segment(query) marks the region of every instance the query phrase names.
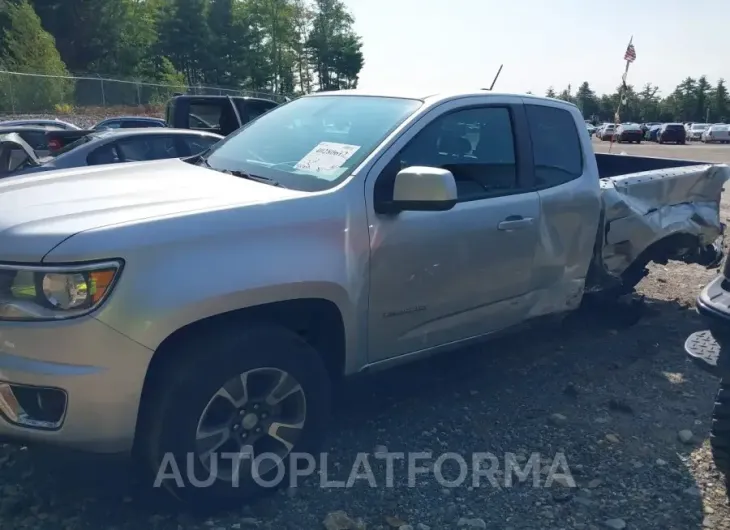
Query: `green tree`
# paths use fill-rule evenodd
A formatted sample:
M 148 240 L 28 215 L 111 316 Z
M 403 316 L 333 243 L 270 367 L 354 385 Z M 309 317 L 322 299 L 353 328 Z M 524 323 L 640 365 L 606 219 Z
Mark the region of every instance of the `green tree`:
M 4 30 L 0 42 L 0 63 L 5 69 L 22 73 L 41 73 L 51 76 L 67 76 L 68 72 L 55 46 L 54 38 L 42 28 L 40 19 L 27 0 L 19 0 L 12 2 L 6 2 L 2 12 L 2 21 L 0 25 Z M 67 102 L 72 88 L 67 80 L 52 77 L 42 78 L 19 76 L 3 76 L 0 81 L 0 98 L 3 107 L 7 105 L 6 111 L 18 109 L 29 110 L 51 110 L 56 106 Z
M 698 79 L 696 88 L 695 99 L 695 103 L 696 107 L 692 115 L 699 117 L 701 122 L 708 119 L 709 112 L 711 104 L 711 94 L 712 88 L 705 75 L 703 75 Z
M 719 79 L 714 90 L 711 103 L 711 111 L 716 121 L 726 122 L 730 117 L 730 99 L 728 96 L 728 90 L 723 79 Z
M 159 45 L 160 55 L 169 58 L 176 69 L 184 74 L 188 84 L 194 85 L 203 83 L 205 79 L 206 65 L 211 58 L 210 51 L 211 38 L 207 18 L 208 2 L 204 0 L 170 0 L 161 6 L 158 16 L 157 30 L 159 34 Z
M 644 122 L 648 122 L 660 120 L 660 107 L 659 88 L 651 83 L 647 83 L 638 94 L 638 99 L 637 103 L 639 108 L 640 121 Z
M 557 95 L 553 87 L 551 85 L 547 90 L 545 96 L 549 98 L 557 98 Z
M 360 48 L 359 39 L 354 38 L 352 27 L 354 20 L 341 0 L 314 0 L 312 28 L 307 43 L 312 68 L 317 76 L 319 90 L 336 90 L 341 88 L 341 77 L 347 80 L 351 79 L 356 83 L 352 72 L 359 64 L 361 69 L 364 62 Z M 343 46 L 350 48 L 346 53 L 341 50 Z
M 590 119 L 599 113 L 599 104 L 595 92 L 590 87 L 589 82 L 585 81 L 580 86 L 575 97 L 575 102 L 581 111 L 585 119 Z
M 574 100 L 573 95 L 572 97 L 571 85 L 569 85 L 556 97 L 559 99 L 569 102 L 573 102 Z

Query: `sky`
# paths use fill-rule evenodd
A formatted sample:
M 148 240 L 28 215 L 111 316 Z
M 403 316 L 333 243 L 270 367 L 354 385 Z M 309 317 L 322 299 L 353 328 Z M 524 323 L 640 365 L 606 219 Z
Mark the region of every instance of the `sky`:
M 599 94 L 612 91 L 620 84 L 625 65 L 623 57 L 632 34 L 637 57 L 628 72 L 628 83 L 638 87 L 650 82 L 659 86 L 662 95 L 668 95 L 687 75 L 696 78 L 704 74 L 713 85 L 721 77 L 730 82 L 730 0 L 610 0 L 606 2 L 590 0 L 343 0 L 355 19 L 355 31 L 362 37 L 365 64 L 360 76 L 359 89 L 372 90 L 425 91 L 424 95 L 442 90 L 489 87 L 501 63 L 504 67 L 494 91 L 543 94 L 550 85 L 558 92 L 571 84 L 573 93 L 584 80 Z

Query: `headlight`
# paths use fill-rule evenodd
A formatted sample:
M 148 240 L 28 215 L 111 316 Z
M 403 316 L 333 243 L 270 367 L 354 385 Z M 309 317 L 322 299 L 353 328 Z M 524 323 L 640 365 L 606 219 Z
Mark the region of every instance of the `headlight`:
M 110 261 L 101 263 L 61 266 L 44 266 L 0 265 L 0 320 L 56 320 L 76 317 L 93 311 L 108 297 L 119 275 L 122 262 Z

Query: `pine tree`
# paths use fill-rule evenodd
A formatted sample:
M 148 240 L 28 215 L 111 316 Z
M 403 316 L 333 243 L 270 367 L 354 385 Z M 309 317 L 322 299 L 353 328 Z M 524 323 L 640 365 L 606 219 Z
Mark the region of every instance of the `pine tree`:
M 7 70 L 24 73 L 40 73 L 51 76 L 67 76 L 68 72 L 55 45 L 54 38 L 42 28 L 41 21 L 27 0 L 20 0 L 16 2 L 6 2 L 4 12 L 5 20 L 0 49 L 0 63 Z M 55 105 L 66 103 L 73 90 L 69 80 L 61 78 L 38 78 L 8 75 L 3 78 L 0 85 L 0 96 L 4 102 L 9 102 L 12 110 L 16 108 L 26 110 L 53 109 Z

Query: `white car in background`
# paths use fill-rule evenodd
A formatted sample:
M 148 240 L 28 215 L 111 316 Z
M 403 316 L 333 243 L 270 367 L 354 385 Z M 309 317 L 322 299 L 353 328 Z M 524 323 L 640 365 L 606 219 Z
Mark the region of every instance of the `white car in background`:
M 704 131 L 710 127 L 710 124 L 702 123 L 692 123 L 687 129 L 687 141 L 697 140 L 701 140 Z
M 704 131 L 701 137 L 701 141 L 705 143 L 730 143 L 730 125 L 724 124 L 713 124 Z
M 601 141 L 607 141 L 612 139 L 614 133 L 616 128 L 616 124 L 605 124 L 596 135 Z

